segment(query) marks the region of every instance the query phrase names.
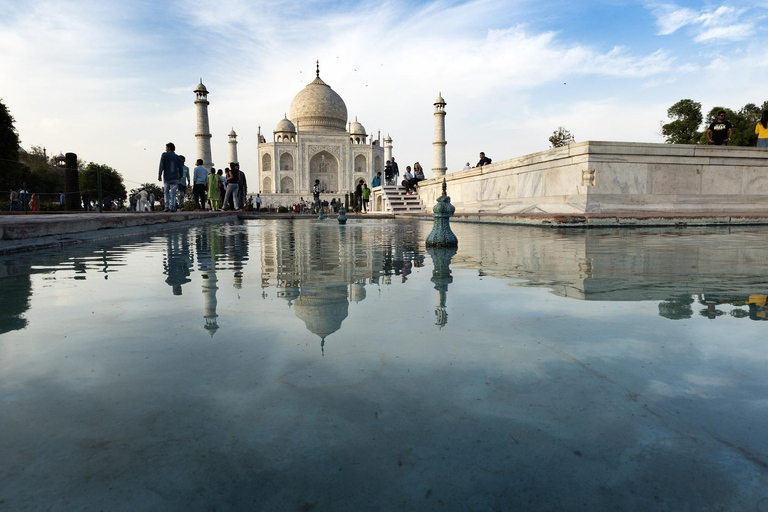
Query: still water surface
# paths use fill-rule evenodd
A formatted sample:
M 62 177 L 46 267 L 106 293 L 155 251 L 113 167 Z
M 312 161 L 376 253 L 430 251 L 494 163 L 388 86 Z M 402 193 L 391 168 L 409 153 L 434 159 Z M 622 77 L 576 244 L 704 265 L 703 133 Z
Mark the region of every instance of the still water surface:
M 305 219 L 293 221 L 256 221 L 174 230 L 0 259 L 0 510 L 768 510 L 768 351 L 766 295 L 768 291 L 768 229 L 555 231 L 505 226 L 453 224 L 460 243 L 458 252 L 425 250 L 424 242 L 432 224 L 413 221 L 352 221 L 344 228 L 328 220 Z

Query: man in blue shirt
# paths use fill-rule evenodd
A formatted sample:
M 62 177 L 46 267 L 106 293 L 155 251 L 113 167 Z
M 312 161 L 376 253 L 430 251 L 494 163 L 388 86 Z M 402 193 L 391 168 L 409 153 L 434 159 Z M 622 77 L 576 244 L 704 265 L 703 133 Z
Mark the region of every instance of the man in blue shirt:
M 196 210 L 201 210 L 205 208 L 206 200 L 206 194 L 208 175 L 208 171 L 203 165 L 203 159 L 197 159 L 193 174 L 193 196 Z
M 163 181 L 164 185 L 164 199 L 165 211 L 176 212 L 176 195 L 178 187 L 179 178 L 184 169 L 181 160 L 175 152 L 175 145 L 170 142 L 166 146 L 166 151 L 162 154 L 159 167 L 158 181 Z
M 378 172 L 376 176 L 372 179 L 371 184 L 371 188 L 373 188 L 381 186 L 381 172 Z

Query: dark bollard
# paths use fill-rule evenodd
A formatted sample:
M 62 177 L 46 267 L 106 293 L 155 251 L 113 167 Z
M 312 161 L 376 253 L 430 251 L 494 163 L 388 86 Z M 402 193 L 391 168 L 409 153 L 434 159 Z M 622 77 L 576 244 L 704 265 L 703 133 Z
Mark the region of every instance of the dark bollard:
M 77 164 L 77 155 L 74 153 L 66 153 L 65 158 L 65 210 L 70 211 L 74 211 L 81 210 L 81 201 L 79 187 L 79 172 Z
M 433 207 L 434 217 L 434 225 L 432 230 L 426 240 L 426 247 L 458 247 L 458 242 L 457 238 L 450 228 L 449 220 L 455 211 L 455 207 L 450 202 L 450 198 L 447 194 L 446 182 L 444 178 L 442 188 L 442 196 L 437 198 L 437 204 Z
M 342 225 L 346 224 L 347 220 L 345 207 L 343 205 L 339 210 L 338 219 L 337 217 L 338 223 Z

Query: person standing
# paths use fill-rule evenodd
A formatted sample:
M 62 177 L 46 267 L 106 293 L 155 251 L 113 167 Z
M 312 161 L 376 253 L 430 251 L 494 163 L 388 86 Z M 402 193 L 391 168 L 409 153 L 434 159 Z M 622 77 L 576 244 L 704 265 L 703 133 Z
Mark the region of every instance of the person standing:
M 183 209 L 187 189 L 190 182 L 190 172 L 189 168 L 185 164 L 186 158 L 182 155 L 179 156 L 182 164 L 182 171 L 180 175 L 179 183 L 178 188 L 178 202 L 177 209 Z
M 247 189 L 247 182 L 246 177 L 244 172 L 240 170 L 240 166 L 239 163 L 234 163 L 233 166 L 238 172 L 238 190 L 240 210 L 244 208 L 246 203 Z
M 255 201 L 256 207 L 256 212 L 259 212 L 261 208 L 262 200 L 260 196 L 261 195 L 257 193 Z
M 710 145 L 727 145 L 731 139 L 733 131 L 731 123 L 725 119 L 726 117 L 726 112 L 722 110 L 718 112 L 716 120 L 712 122 L 706 132 L 706 135 Z
M 238 210 L 240 209 L 239 190 L 239 173 L 234 165 L 231 163 L 231 167 L 227 172 L 227 177 L 226 181 L 227 185 L 223 203 L 222 206 L 221 211 L 227 210 L 227 206 L 230 206 L 230 209 Z
M 206 198 L 206 189 L 208 186 L 208 172 L 203 165 L 203 159 L 196 159 L 196 166 L 193 171 L 193 197 L 195 205 L 195 210 L 202 210 L 205 208 Z
M 87 189 L 83 191 L 82 196 L 83 205 L 86 212 L 90 211 L 90 195 L 88 190 Z
M 362 211 L 362 202 L 363 188 L 364 180 L 360 179 L 355 189 L 355 206 L 354 210 L 357 214 Z
M 65 196 L 64 192 L 61 192 L 60 195 L 60 207 L 63 211 L 65 208 Z
M 378 172 L 376 176 L 372 179 L 371 184 L 371 188 L 375 188 L 381 186 L 381 172 Z
M 393 178 L 395 184 L 399 178 L 399 167 L 397 163 L 395 162 L 395 158 L 391 156 L 391 162 L 393 177 Z
M 370 195 L 371 189 L 365 184 L 364 183 L 362 193 L 362 197 L 363 213 L 367 213 L 368 206 Z
M 164 187 L 164 211 L 176 212 L 176 196 L 180 178 L 183 172 L 183 163 L 179 157 L 175 152 L 175 145 L 170 142 L 166 146 L 166 151 L 162 154 L 159 166 L 158 181 L 163 181 Z
M 19 210 L 18 199 L 18 193 L 13 189 L 11 189 L 10 194 L 10 211 L 21 211 Z
M 312 213 L 315 214 L 319 213 L 319 212 L 322 207 L 320 199 L 320 180 L 316 179 L 312 190 L 313 194 L 313 201 Z
M 220 185 L 221 181 L 215 169 L 213 167 L 207 176 L 208 198 L 210 205 L 212 211 L 218 210 L 221 197 Z
M 149 210 L 147 211 L 153 212 L 154 210 L 155 197 L 153 192 L 151 190 L 148 195 L 148 204 Z
M 768 148 L 768 109 L 762 113 L 760 121 L 756 125 L 755 133 L 758 135 L 757 146 L 763 148 Z

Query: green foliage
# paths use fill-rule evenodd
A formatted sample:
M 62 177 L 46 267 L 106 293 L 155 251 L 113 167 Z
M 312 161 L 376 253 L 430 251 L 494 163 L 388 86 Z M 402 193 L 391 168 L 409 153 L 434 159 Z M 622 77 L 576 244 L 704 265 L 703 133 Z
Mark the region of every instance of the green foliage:
M 702 122 L 701 103 L 688 99 L 682 99 L 670 107 L 667 111 L 667 116 L 673 120 L 669 123 L 662 125 L 662 134 L 665 138 L 665 143 L 676 144 L 698 144 L 702 135 L 700 128 Z
M 20 155 L 20 161 L 28 166 L 29 171 L 24 173 L 24 179 L 27 190 L 39 193 L 59 193 L 64 190 L 64 170 L 56 166 L 56 161 L 55 157 L 48 158 L 45 153 L 44 149 L 39 146 L 32 146 L 29 151 Z
M 15 121 L 5 104 L 0 101 L 0 190 L 8 191 L 12 188 L 18 190 L 21 186 L 23 177 L 22 168 L 19 164 L 19 155 L 18 151 L 20 142 L 14 126 Z
M 101 170 L 102 195 L 105 197 L 109 196 L 114 199 L 120 198 L 125 199 L 127 196 L 125 187 L 123 183 L 123 179 L 119 172 L 112 168 L 106 165 L 91 162 L 80 171 L 79 184 L 81 192 L 88 189 L 92 199 L 98 199 L 98 179 L 97 174 Z
M 687 319 L 692 317 L 693 313 L 692 305 L 694 301 L 693 297 L 689 295 L 680 295 L 682 296 L 673 297 L 659 303 L 658 306 L 660 316 L 674 320 Z
M 279 206 L 277 209 L 277 213 L 288 213 L 288 208 L 284 206 Z
M 559 126 L 548 139 L 550 143 L 552 148 L 555 148 L 569 145 L 575 142 L 575 139 L 571 133 L 565 127 Z

